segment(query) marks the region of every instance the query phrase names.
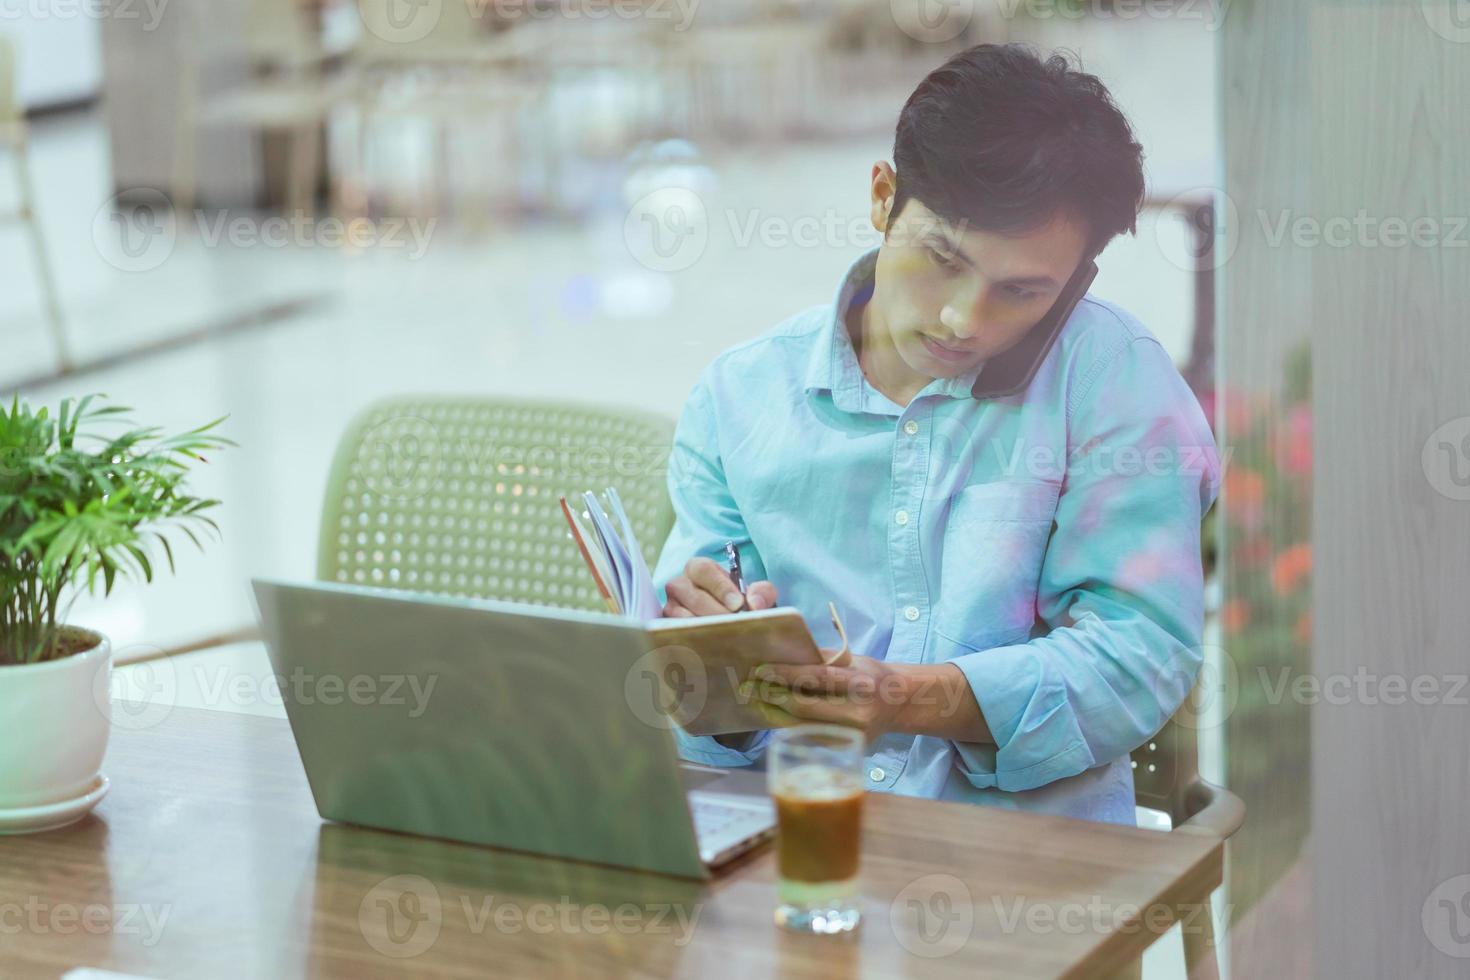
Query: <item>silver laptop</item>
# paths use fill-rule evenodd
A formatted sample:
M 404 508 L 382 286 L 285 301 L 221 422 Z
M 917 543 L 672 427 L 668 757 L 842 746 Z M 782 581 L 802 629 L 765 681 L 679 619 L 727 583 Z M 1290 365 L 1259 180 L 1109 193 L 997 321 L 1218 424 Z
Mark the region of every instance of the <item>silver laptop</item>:
M 253 581 L 262 627 L 293 733 L 321 817 L 359 825 L 698 878 L 775 835 L 775 815 L 760 773 L 700 766 L 678 760 L 670 722 L 659 708 L 659 679 L 647 675 L 646 644 L 637 625 L 609 615 L 491 601 L 430 597 L 367 587 Z

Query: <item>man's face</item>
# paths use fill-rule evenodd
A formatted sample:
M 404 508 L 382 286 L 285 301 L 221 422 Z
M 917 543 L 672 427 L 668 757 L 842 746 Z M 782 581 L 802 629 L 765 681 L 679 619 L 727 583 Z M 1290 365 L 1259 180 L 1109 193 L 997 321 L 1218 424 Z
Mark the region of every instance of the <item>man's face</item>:
M 1012 347 L 1045 315 L 1083 259 L 1088 237 L 1082 222 L 1060 213 L 1040 228 L 1020 234 L 1006 235 L 958 226 L 937 217 L 920 201 L 910 198 L 896 217 L 889 216 L 882 202 L 875 168 L 873 221 L 886 234 L 877 260 L 875 290 L 871 301 L 879 329 L 887 329 L 897 355 L 915 375 L 931 379 L 959 376 Z

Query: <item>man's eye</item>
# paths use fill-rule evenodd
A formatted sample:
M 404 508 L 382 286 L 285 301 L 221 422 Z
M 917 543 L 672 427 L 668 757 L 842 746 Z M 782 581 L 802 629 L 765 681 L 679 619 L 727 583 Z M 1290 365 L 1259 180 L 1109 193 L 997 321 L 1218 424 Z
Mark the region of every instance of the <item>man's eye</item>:
M 958 267 L 951 257 L 938 250 L 931 246 L 926 246 L 926 250 L 931 261 L 942 268 L 950 270 L 954 270 Z
M 1014 299 L 1021 301 L 1027 301 L 1034 298 L 1040 294 L 1034 290 L 1029 290 L 1022 287 L 1011 285 L 1005 287 L 1006 292 Z

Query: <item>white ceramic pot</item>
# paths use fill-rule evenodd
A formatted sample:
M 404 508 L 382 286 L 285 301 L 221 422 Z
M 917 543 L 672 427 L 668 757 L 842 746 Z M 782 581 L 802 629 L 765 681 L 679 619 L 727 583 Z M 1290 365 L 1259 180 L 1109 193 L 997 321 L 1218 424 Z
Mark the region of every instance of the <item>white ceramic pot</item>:
M 0 736 L 0 832 L 54 827 L 90 796 L 105 792 L 105 778 L 99 774 L 110 731 L 110 683 L 112 651 L 106 636 L 82 630 L 97 643 L 83 652 L 44 663 L 0 666 L 0 718 L 5 728 Z M 91 806 L 84 807 L 70 819 L 79 819 Z M 7 815 L 14 826 L 4 827 Z

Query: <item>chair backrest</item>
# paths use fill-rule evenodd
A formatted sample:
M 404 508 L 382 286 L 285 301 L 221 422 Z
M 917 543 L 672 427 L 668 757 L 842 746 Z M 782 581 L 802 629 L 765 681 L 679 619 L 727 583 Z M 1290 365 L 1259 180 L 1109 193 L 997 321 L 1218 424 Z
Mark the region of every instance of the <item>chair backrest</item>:
M 1200 795 L 1206 785 L 1200 777 L 1198 759 L 1198 727 L 1201 720 L 1198 708 L 1199 702 L 1197 689 L 1154 736 L 1131 753 L 1137 805 L 1166 813 L 1176 828 L 1193 816 L 1202 804 Z
M 243 33 L 244 47 L 252 64 L 288 68 L 312 65 L 322 57 L 319 31 L 306 4 L 299 0 L 248 0 L 244 15 Z
M 16 54 L 13 42 L 4 35 L 0 33 L 0 126 L 21 119 L 21 112 L 17 93 L 16 70 Z
M 329 478 L 319 541 L 318 577 L 328 581 L 605 611 L 559 508 L 560 494 L 574 507 L 584 491 L 615 486 L 651 568 L 674 522 L 664 477 L 675 423 L 664 416 L 631 410 L 555 402 L 426 396 L 395 398 L 372 405 L 352 422 L 338 447 Z

